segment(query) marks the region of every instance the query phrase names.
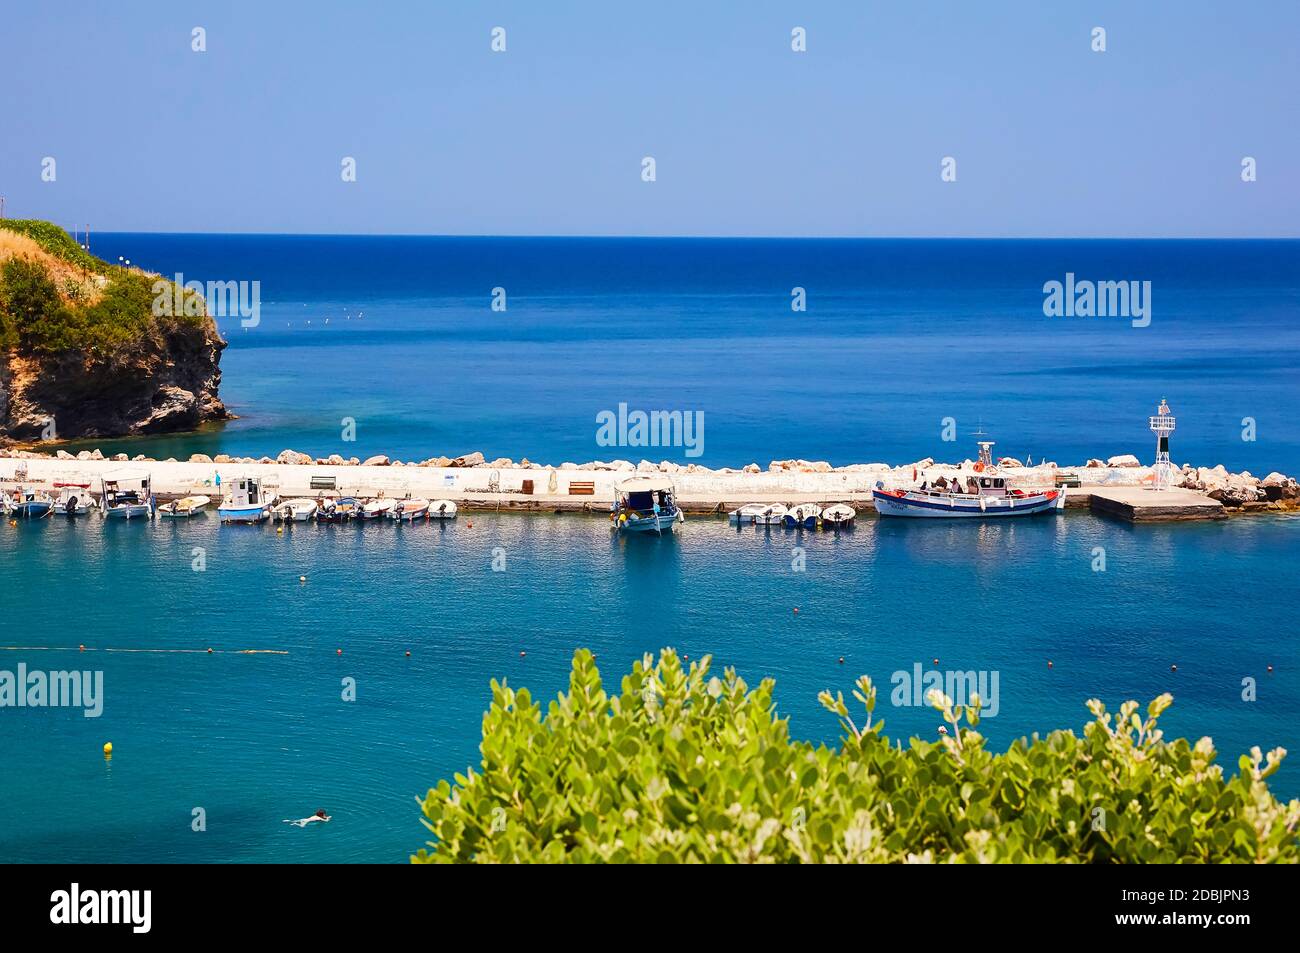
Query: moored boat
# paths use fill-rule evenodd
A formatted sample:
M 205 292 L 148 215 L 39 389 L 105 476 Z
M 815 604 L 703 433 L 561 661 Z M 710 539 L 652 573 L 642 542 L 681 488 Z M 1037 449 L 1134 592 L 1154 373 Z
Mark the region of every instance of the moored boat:
M 5 506 L 5 513 L 20 518 L 31 519 L 42 518 L 50 515 L 54 510 L 54 500 L 46 493 L 35 488 L 18 486 L 7 499 Z
M 729 521 L 738 525 L 776 525 L 781 523 L 787 511 L 787 507 L 780 503 L 749 503 L 729 513 Z
M 294 498 L 276 504 L 274 508 L 274 516 L 276 520 L 290 522 L 305 522 L 314 518 L 319 508 L 318 500 L 307 498 Z
M 981 441 L 979 461 L 975 466 L 977 476 L 970 478 L 964 490 L 958 480 L 941 488 L 901 489 L 887 489 L 878 481 L 873 492 L 873 501 L 879 515 L 924 518 L 999 518 L 1036 515 L 1064 508 L 1064 492 L 1059 489 L 1026 492 L 1011 488 L 992 462 L 991 441 Z
M 428 514 L 430 505 L 428 501 L 422 498 L 405 498 L 398 501 L 389 512 L 389 517 L 395 520 L 408 522 L 426 518 Z
M 456 518 L 457 514 L 457 505 L 454 501 L 448 500 L 435 500 L 430 503 L 427 512 L 428 519 L 452 520 Z
M 611 513 L 611 519 L 614 529 L 620 533 L 635 532 L 654 532 L 661 535 L 665 531 L 674 531 L 678 522 L 684 521 L 684 517 L 675 501 L 675 489 L 671 480 L 665 477 L 633 477 L 615 485 L 616 494 Z
M 90 483 L 55 482 L 54 487 L 57 491 L 57 495 L 54 500 L 54 511 L 67 516 L 87 515 L 96 505 L 90 490 Z
M 188 519 L 199 513 L 203 512 L 211 502 L 210 496 L 202 495 L 187 497 L 158 506 L 157 513 L 160 518 L 179 519 Z
M 222 521 L 230 523 L 259 523 L 269 518 L 275 501 L 275 495 L 265 490 L 259 477 L 248 476 L 237 478 L 224 484 L 225 493 L 217 511 Z
M 363 506 L 360 513 L 360 518 L 367 520 L 381 519 L 386 518 L 396 502 L 393 498 L 380 497 L 367 501 Z
M 817 504 L 809 503 L 799 504 L 787 511 L 783 518 L 784 525 L 791 528 L 816 529 L 818 519 L 821 513 L 821 509 Z
M 359 517 L 362 503 L 354 497 L 345 497 L 341 498 L 325 498 L 320 501 L 316 514 L 317 522 L 342 522 Z
M 855 522 L 856 511 L 852 506 L 842 503 L 836 503 L 822 510 L 820 518 L 823 530 L 834 530 L 851 528 Z
M 105 518 L 117 520 L 152 519 L 154 502 L 150 474 L 140 471 L 125 470 L 104 474 L 101 478 L 101 494 L 100 505 Z

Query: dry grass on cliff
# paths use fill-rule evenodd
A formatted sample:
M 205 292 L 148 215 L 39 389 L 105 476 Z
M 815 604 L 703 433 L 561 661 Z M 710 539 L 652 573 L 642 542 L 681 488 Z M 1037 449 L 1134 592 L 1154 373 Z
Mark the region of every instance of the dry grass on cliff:
M 89 304 L 96 302 L 102 295 L 102 280 L 93 275 L 87 276 L 77 267 L 49 253 L 31 238 L 0 228 L 0 263 L 14 256 L 27 258 L 37 262 L 48 272 L 65 301 Z

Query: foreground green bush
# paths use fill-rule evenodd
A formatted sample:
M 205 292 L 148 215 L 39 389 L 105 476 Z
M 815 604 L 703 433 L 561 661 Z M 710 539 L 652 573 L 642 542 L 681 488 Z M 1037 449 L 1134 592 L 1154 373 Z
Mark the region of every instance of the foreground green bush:
M 722 678 L 710 677 L 708 657 L 684 670 L 673 650 L 635 664 L 616 698 L 605 694 L 591 653 L 582 649 L 574 656 L 569 691 L 550 704 L 546 718 L 527 692 L 492 681 L 492 703 L 483 720 L 482 766 L 430 790 L 423 803 L 424 822 L 436 838 L 412 862 L 1297 862 L 1300 801 L 1279 804 L 1265 783 L 1286 753 L 1281 750 L 1241 757 L 1239 775 L 1225 779 L 1211 741 L 1164 740 L 1156 721 L 1173 699 L 1167 694 L 1152 702 L 1144 719 L 1129 701 L 1112 717 L 1096 699 L 1082 739 L 1067 730 L 1016 742 L 1005 754 L 988 753 L 977 730 L 979 705 L 954 710 L 950 699 L 934 697 L 950 731 L 938 744 L 913 738 L 909 748 L 891 747 L 874 718 L 875 690 L 864 675 L 853 694 L 865 709 L 863 726 L 854 721 L 841 695 L 822 692 L 820 702 L 840 718 L 845 735 L 838 750 L 789 739 L 786 720 L 776 717 L 770 678 L 752 691 L 729 669 Z

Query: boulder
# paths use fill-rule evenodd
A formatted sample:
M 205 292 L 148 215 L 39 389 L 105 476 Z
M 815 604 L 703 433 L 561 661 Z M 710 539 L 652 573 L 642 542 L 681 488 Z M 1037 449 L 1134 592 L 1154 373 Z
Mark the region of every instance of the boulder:
M 381 454 L 372 456 L 366 459 L 361 465 L 366 466 L 390 466 L 390 458 Z
M 449 467 L 459 468 L 480 466 L 485 463 L 484 455 L 480 452 L 475 451 L 471 453 L 456 457 L 449 462 Z
M 638 464 L 636 469 L 640 472 L 652 472 L 657 470 L 657 466 L 649 460 L 643 459 Z
M 217 464 L 228 464 L 233 462 L 232 457 L 226 454 L 218 454 L 213 458 L 213 462 Z
M 743 473 L 754 474 L 761 472 L 759 466 L 755 463 L 750 463 L 743 468 Z
M 188 462 L 193 463 L 209 464 L 214 462 L 210 456 L 200 453 L 195 453 L 190 456 Z
M 65 450 L 58 450 L 55 455 L 56 459 L 65 460 L 72 460 L 77 459 L 72 454 Z
M 138 454 L 132 458 L 132 462 L 145 462 L 148 458 L 143 454 Z
M 277 463 L 287 465 L 309 465 L 313 463 L 314 458 L 307 454 L 302 453 L 289 449 L 285 449 L 280 452 L 275 461 Z
M 501 457 L 491 461 L 490 466 L 497 469 L 513 469 L 515 465 L 513 459 Z
M 1005 468 L 1023 468 L 1024 466 L 1023 462 L 1015 458 L 1007 457 L 1003 457 L 998 460 L 998 466 Z
M 1111 467 L 1138 467 L 1142 465 L 1133 454 L 1123 454 L 1110 457 L 1107 461 L 1107 465 Z

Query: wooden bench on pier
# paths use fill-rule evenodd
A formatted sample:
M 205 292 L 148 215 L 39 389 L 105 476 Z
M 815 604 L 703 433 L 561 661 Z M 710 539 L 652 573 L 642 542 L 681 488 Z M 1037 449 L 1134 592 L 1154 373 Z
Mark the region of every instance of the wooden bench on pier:
M 595 492 L 595 485 L 594 481 L 569 481 L 568 488 L 569 495 L 579 495 L 592 496 Z

